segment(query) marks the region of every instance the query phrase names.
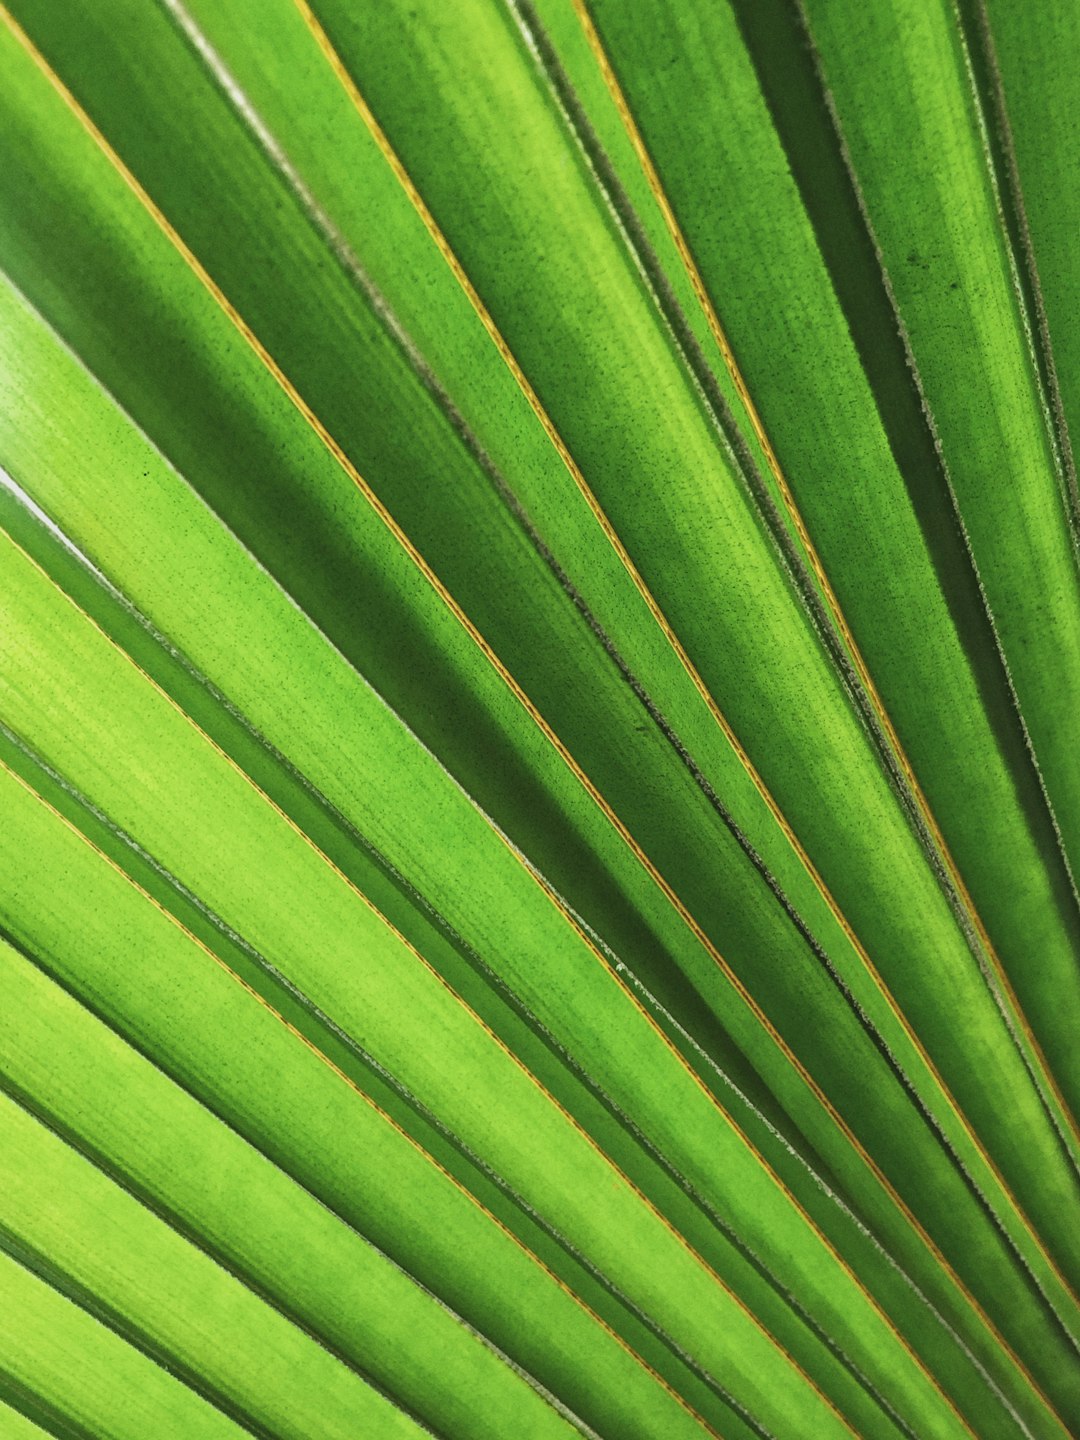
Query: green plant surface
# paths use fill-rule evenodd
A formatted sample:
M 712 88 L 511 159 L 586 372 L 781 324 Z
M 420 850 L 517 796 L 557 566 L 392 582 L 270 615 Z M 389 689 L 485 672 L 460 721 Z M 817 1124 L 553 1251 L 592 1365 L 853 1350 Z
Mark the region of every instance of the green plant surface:
M 474 0 L 347 5 L 335 0 L 12 0 L 0 14 L 0 865 L 1 1434 L 528 1437 L 1068 1437 L 1080 1412 L 1080 904 L 1074 878 L 1080 834 L 1080 514 L 1071 444 L 1075 179 L 1069 165 L 1077 28 L 1056 3 L 1031 16 L 1002 0 L 723 0 Z

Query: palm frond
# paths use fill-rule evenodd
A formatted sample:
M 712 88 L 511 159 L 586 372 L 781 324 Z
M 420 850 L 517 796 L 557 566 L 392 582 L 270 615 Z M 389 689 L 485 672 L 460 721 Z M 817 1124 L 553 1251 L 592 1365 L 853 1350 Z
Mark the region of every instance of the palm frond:
M 18 1437 L 654 1437 L 1055 1440 L 1076 1433 L 1080 1407 L 1080 763 L 1080 508 L 1071 436 L 1078 423 L 1074 8 L 993 0 L 648 0 L 383 0 L 9 0 L 0 24 L 0 563 L 2 567 L 0 987 L 0 1435 Z

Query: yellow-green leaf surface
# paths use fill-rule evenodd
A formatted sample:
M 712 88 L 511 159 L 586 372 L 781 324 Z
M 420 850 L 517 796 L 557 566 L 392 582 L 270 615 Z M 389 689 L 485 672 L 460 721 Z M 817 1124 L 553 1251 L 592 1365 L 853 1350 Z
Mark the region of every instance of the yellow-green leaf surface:
M 333 0 L 10 0 L 0 23 L 0 875 L 0 1435 L 621 1437 L 1067 1437 L 1080 1417 L 1080 764 L 1080 639 L 1070 218 L 1080 213 L 1070 151 L 1077 36 L 1068 9 L 979 0 L 722 0 L 416 0 L 356 5 Z

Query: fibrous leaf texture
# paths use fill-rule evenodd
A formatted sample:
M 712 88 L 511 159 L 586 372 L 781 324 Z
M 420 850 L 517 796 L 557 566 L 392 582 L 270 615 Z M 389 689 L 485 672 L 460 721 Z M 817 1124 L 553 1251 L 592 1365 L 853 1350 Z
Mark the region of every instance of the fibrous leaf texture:
M 1063 1440 L 1080 1429 L 1080 500 L 1072 437 L 1080 432 L 1080 10 L 1054 0 L 6 0 L 0 11 L 0 1428 L 3 1440 L 340 1440 L 432 1436 L 447 1440 Z

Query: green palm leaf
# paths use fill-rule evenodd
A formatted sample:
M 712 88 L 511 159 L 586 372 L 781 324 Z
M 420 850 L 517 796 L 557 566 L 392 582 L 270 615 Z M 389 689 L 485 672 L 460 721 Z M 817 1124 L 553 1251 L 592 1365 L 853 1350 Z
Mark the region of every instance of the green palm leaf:
M 10 0 L 0 30 L 5 157 L 0 170 L 0 857 L 0 1154 L 0 1436 L 392 1437 L 1064 1437 L 1080 1418 L 1080 765 L 1080 512 L 1075 471 L 1073 12 L 992 0 L 742 0 L 621 5 L 609 0 L 316 0 Z

